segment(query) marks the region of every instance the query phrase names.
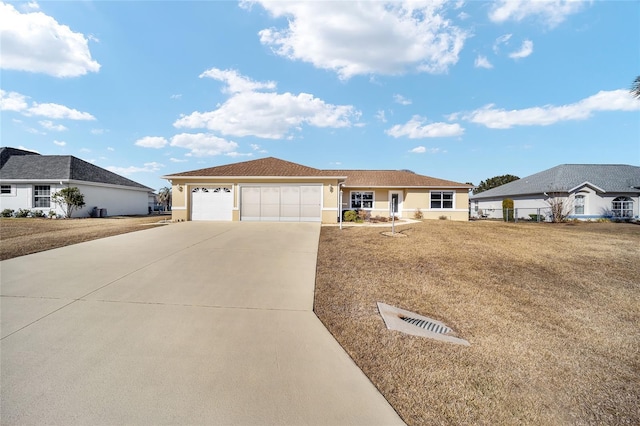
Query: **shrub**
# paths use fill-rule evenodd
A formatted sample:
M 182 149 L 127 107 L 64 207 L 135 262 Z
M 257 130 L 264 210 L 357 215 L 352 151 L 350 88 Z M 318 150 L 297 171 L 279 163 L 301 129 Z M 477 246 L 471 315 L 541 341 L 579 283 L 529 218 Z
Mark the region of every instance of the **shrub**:
M 358 217 L 358 222 L 362 222 L 367 221 L 370 219 L 371 215 L 369 211 L 361 210 L 360 209 L 357 213 Z
M 502 201 L 503 216 L 503 220 L 506 221 L 513 221 L 514 219 L 514 201 L 511 199 L 507 198 Z
M 18 218 L 25 218 L 29 217 L 31 213 L 30 210 L 21 208 L 15 213 L 15 217 Z
M 545 216 L 543 215 L 533 214 L 529 214 L 530 219 L 533 221 L 538 221 L 542 222 L 545 220 Z
M 4 209 L 0 214 L 1 217 L 10 218 L 8 217 L 13 217 L 14 211 L 13 209 Z
M 449 218 L 445 215 L 440 215 L 439 218 L 439 220 L 446 220 Z
M 32 212 L 32 217 L 37 218 L 44 218 L 45 216 L 45 215 L 42 210 L 36 210 Z
M 358 216 L 357 212 L 353 210 L 349 210 L 344 213 L 344 221 L 349 222 L 356 222 L 358 218 Z
M 49 218 L 57 218 L 57 215 L 55 211 L 54 210 L 50 210 L 48 214 Z
M 419 209 L 421 208 L 417 208 L 415 212 L 414 213 L 413 217 L 418 220 L 423 219 L 423 212 Z

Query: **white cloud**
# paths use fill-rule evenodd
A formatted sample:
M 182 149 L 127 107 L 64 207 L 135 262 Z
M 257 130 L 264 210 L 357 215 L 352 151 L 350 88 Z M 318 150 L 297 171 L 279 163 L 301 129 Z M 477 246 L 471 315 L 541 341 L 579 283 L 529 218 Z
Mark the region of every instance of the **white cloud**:
M 159 137 L 147 136 L 137 140 L 134 145 L 146 148 L 150 148 L 159 149 L 165 147 L 169 142 L 163 137 Z
M 139 167 L 133 166 L 126 167 L 110 166 L 106 168 L 108 170 L 118 174 L 126 176 L 131 175 L 137 173 L 151 173 L 159 171 L 161 168 L 165 167 L 163 164 L 155 162 L 147 162 L 149 163 L 144 163 L 143 167 Z
M 235 151 L 238 147 L 237 143 L 220 138 L 211 134 L 199 133 L 195 134 L 187 133 L 182 133 L 172 137 L 170 145 L 174 147 L 184 148 L 190 150 L 187 156 L 201 157 L 208 156 L 213 156 L 225 154 Z
M 498 23 L 509 21 L 514 21 L 518 22 L 530 17 L 539 17 L 547 26 L 552 27 L 556 26 L 565 20 L 568 15 L 579 12 L 587 1 L 579 0 L 498 0 L 494 4 L 489 14 L 491 21 Z
M 442 150 L 439 148 L 427 148 L 423 146 L 419 146 L 409 150 L 409 152 L 414 153 L 420 154 L 427 153 L 433 154 L 442 153 L 446 153 L 447 151 L 446 150 Z
M 389 135 L 396 138 L 404 136 L 413 139 L 458 136 L 464 134 L 464 129 L 457 123 L 451 124 L 439 122 L 425 125 L 426 119 L 417 115 L 415 115 L 406 123 L 402 125 L 396 125 L 385 131 Z
M 53 103 L 44 103 L 40 104 L 35 102 L 24 112 L 24 115 L 31 116 L 35 115 L 38 116 L 42 116 L 53 119 L 89 120 L 95 120 L 95 117 L 88 113 L 79 111 L 65 106 Z
M 452 24 L 443 14 L 447 3 L 443 0 L 424 2 L 373 2 L 369 1 L 327 2 L 286 2 L 258 1 L 274 18 L 285 18 L 289 25 L 285 28 L 269 28 L 259 32 L 261 42 L 272 48 L 275 53 L 287 58 L 311 63 L 317 68 L 335 71 L 344 80 L 354 76 L 375 74 L 396 75 L 411 71 L 434 73 L 443 73 L 458 62 L 458 56 L 469 34 Z M 250 3 L 242 2 L 247 8 Z
M 86 148 L 81 148 L 79 151 L 83 153 L 90 153 L 91 151 L 90 149 Z
M 66 146 L 66 142 L 64 141 L 60 141 L 54 140 L 53 143 L 58 146 L 62 147 Z
M 183 94 L 174 94 L 170 96 L 170 99 L 175 100 L 181 99 L 182 95 Z
M 106 131 L 103 129 L 91 129 L 91 131 L 90 132 L 95 135 L 99 135 L 104 133 Z
M 169 159 L 172 162 L 177 163 L 181 163 L 189 161 L 186 159 L 181 159 L 173 158 L 173 157 Z
M 240 157 L 252 157 L 253 155 L 253 153 L 246 153 L 230 152 L 223 155 L 228 156 L 233 158 Z
M 524 58 L 530 55 L 533 51 L 533 42 L 529 40 L 525 40 L 519 50 L 511 53 L 509 55 L 510 58 L 517 59 Z
M 21 13 L 10 4 L 0 2 L 0 43 L 3 47 L 0 51 L 0 68 L 15 70 L 48 74 L 57 77 L 73 77 L 83 75 L 89 72 L 97 72 L 100 68 L 100 64 L 91 58 L 91 54 L 88 47 L 88 41 L 83 34 L 74 32 L 66 25 L 59 24 L 56 20 L 40 11 Z
M 268 139 L 278 139 L 288 137 L 291 130 L 299 130 L 304 124 L 315 127 L 343 128 L 352 125 L 352 121 L 360 118 L 360 112 L 356 111 L 353 106 L 328 104 L 310 94 L 302 93 L 296 95 L 289 93 L 268 93 L 247 91 L 252 84 L 246 85 L 235 78 L 232 84 L 227 79 L 228 91 L 234 94 L 216 110 L 207 112 L 194 112 L 175 121 L 173 125 L 177 128 L 203 128 L 238 137 L 253 136 Z M 261 87 L 265 86 L 261 83 L 257 83 Z M 246 83 L 247 79 L 242 79 Z
M 375 118 L 383 123 L 386 123 L 387 121 L 384 110 L 378 110 L 375 115 Z
M 479 55 L 476 59 L 474 63 L 475 68 L 480 68 L 491 69 L 494 67 L 493 66 L 486 56 Z
M 222 92 L 233 94 L 245 92 L 251 92 L 262 89 L 267 89 L 272 90 L 276 88 L 276 83 L 271 81 L 265 82 L 257 82 L 239 74 L 236 70 L 221 70 L 216 68 L 212 68 L 202 73 L 199 77 L 202 78 L 207 77 L 226 83 L 225 89 L 224 87 Z
M 34 1 L 30 1 L 30 2 L 20 4 L 21 9 L 25 11 L 33 11 L 41 9 L 38 3 Z
M 257 144 L 250 144 L 251 149 L 255 151 L 260 150 L 260 146 Z
M 412 104 L 412 101 L 411 100 L 406 98 L 401 95 L 397 94 L 396 93 L 393 97 L 395 102 L 402 105 L 408 105 Z
M 107 150 L 112 152 L 116 150 L 112 147 L 107 147 Z
M 55 131 L 64 131 L 69 130 L 64 126 L 59 124 L 57 125 L 52 122 L 53 121 L 47 120 L 43 120 L 38 122 L 42 127 L 48 130 Z
M 1 89 L 0 90 L 0 110 L 5 111 L 11 111 L 20 112 L 25 110 L 28 106 L 27 97 L 23 95 L 16 92 L 7 92 Z
M 534 107 L 518 110 L 506 110 L 496 108 L 491 104 L 461 116 L 462 119 L 496 129 L 506 129 L 516 126 L 544 126 L 554 124 L 558 122 L 573 120 L 583 120 L 589 118 L 597 111 L 640 111 L 640 102 L 636 99 L 625 89 L 610 91 L 601 91 L 594 95 L 575 103 L 560 106 L 546 105 L 542 107 Z
M 512 34 L 506 34 L 499 36 L 496 40 L 493 45 L 493 49 L 494 53 L 498 54 L 500 50 L 501 45 L 507 45 L 512 36 Z

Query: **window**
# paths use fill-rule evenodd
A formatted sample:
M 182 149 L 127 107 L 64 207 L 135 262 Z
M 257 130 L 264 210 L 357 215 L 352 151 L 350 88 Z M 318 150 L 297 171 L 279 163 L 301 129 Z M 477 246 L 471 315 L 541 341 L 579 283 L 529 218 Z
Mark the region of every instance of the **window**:
M 12 186 L 10 185 L 1 185 L 0 188 L 0 194 L 4 195 L 7 194 L 9 195 L 12 194 Z
M 351 201 L 350 208 L 355 209 L 369 209 L 373 208 L 374 195 L 373 191 L 352 191 L 351 194 Z
M 633 217 L 633 201 L 628 197 L 618 197 L 613 200 L 612 205 L 612 211 L 614 216 L 619 217 Z
M 575 196 L 574 205 L 574 214 L 579 215 L 580 215 L 584 214 L 585 200 L 585 196 L 583 195 L 577 195 Z
M 34 208 L 50 208 L 50 186 L 46 185 L 47 186 L 34 186 Z
M 453 209 L 453 199 L 454 193 L 445 191 L 437 191 L 435 192 L 431 192 L 430 197 L 431 195 L 431 209 Z

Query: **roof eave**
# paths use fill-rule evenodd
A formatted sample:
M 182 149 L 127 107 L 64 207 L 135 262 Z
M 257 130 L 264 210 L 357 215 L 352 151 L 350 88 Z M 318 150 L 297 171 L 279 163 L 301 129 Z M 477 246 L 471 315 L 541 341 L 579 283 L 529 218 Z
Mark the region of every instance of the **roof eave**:
M 161 176 L 162 179 L 171 180 L 183 179 L 190 180 L 215 179 L 228 179 L 269 180 L 283 179 L 288 180 L 299 180 L 303 179 L 308 180 L 324 180 L 331 179 L 329 180 L 346 179 L 346 176 L 255 176 L 233 175 L 198 176 L 165 175 L 167 176 Z

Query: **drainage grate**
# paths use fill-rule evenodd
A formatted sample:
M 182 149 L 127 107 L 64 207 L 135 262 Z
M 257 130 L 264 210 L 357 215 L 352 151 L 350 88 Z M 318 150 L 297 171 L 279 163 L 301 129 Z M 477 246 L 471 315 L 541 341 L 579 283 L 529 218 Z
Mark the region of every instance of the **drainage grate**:
M 436 324 L 429 321 L 403 316 L 399 318 L 408 323 L 425 329 L 432 332 L 443 334 L 450 333 L 451 329 L 443 325 Z

